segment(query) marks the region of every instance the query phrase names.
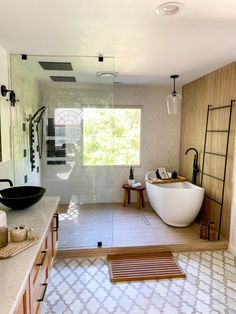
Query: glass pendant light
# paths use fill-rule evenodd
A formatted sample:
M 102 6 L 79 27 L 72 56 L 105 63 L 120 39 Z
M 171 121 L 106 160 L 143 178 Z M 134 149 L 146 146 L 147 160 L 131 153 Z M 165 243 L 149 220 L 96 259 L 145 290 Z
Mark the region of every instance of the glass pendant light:
M 175 79 L 179 77 L 179 75 L 171 75 L 170 78 L 172 78 L 174 81 L 174 88 L 172 93 L 167 96 L 167 106 L 168 114 L 171 115 L 176 115 L 180 113 L 180 109 L 182 96 L 178 93 L 175 90 Z

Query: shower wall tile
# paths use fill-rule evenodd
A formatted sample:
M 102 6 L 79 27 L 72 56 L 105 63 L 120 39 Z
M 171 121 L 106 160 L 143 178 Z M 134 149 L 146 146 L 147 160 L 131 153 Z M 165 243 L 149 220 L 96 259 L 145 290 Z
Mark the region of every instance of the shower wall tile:
M 10 137 L 10 109 L 9 102 L 6 101 L 6 97 L 5 97 L 0 96 L 0 122 L 1 144 L 2 152 L 0 160 L 3 162 L 9 161 L 11 158 Z M 7 51 L 0 47 L 0 85 L 5 85 L 7 88 L 9 85 L 8 73 L 9 71 L 9 57 Z M 1 174 L 1 164 L 0 166 L 0 177 L 1 177 L 5 174 Z
M 15 175 L 15 185 L 24 185 L 24 178 L 26 174 L 28 178 L 27 185 L 40 185 L 40 176 L 35 167 L 34 171 L 31 171 L 31 167 L 29 151 L 29 115 L 34 113 L 38 108 L 40 104 L 39 101 L 39 91 L 37 82 L 26 68 L 22 66 L 15 56 L 11 56 L 11 71 L 12 87 L 16 94 L 17 99 L 19 99 L 14 108 L 12 108 L 12 124 L 11 128 L 12 132 L 13 154 L 14 169 Z M 36 167 L 40 165 L 38 154 L 36 153 L 35 163 Z M 24 132 L 22 128 L 22 123 L 26 123 L 26 129 Z M 24 158 L 23 151 L 25 148 L 27 151 L 27 156 Z M 34 148 L 36 152 L 36 144 Z
M 167 115 L 166 97 L 170 91 L 168 88 L 162 88 L 154 86 L 116 86 L 114 89 L 114 104 L 119 104 L 131 106 L 134 105 L 142 105 L 141 122 L 141 166 L 134 169 L 134 173 L 135 179 L 145 185 L 145 176 L 148 171 L 160 167 L 164 167 L 171 172 L 174 170 L 178 172 L 179 168 L 179 154 L 180 132 L 180 115 L 173 116 Z M 115 192 L 115 201 L 121 201 L 121 185 L 126 182 L 128 178 L 129 168 L 125 167 L 114 169 L 114 184 L 116 185 Z M 133 202 L 135 200 L 136 195 L 133 195 Z
M 152 86 L 115 86 L 101 87 L 95 86 L 75 88 L 66 88 L 61 85 L 57 88 L 51 84 L 45 84 L 40 86 L 40 95 L 42 103 L 48 107 L 48 118 L 54 118 L 54 108 L 80 108 L 84 105 L 101 105 L 108 104 L 133 106 L 142 105 L 141 124 L 141 165 L 134 168 L 135 179 L 145 184 L 145 175 L 148 171 L 157 167 L 165 167 L 170 171 L 176 170 L 178 173 L 179 159 L 180 125 L 180 115 L 176 116 L 170 116 L 167 114 L 166 97 L 170 91 L 168 88 L 159 88 Z M 121 202 L 122 198 L 122 184 L 127 182 L 129 171 L 129 166 L 107 167 L 98 166 L 96 167 L 82 167 L 82 139 L 79 137 L 80 146 L 80 153 L 77 160 L 66 165 L 47 165 L 45 155 L 42 161 L 42 181 L 49 195 L 61 195 L 61 203 L 68 203 L 73 195 L 77 195 L 78 201 L 84 203 Z M 132 200 L 135 201 L 136 195 L 132 194 Z

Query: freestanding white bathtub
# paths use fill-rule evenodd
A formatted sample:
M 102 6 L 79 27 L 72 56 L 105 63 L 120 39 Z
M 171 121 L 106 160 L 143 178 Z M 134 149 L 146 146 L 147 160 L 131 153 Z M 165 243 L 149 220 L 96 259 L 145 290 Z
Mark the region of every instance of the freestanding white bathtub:
M 197 216 L 201 208 L 204 196 L 204 188 L 195 185 L 187 181 L 183 182 L 160 184 L 152 184 L 146 181 L 146 188 L 149 200 L 152 207 L 155 211 L 162 219 L 165 223 L 171 226 L 179 227 L 183 227 L 187 226 L 192 223 Z M 154 178 L 155 171 L 151 171 L 146 174 L 146 179 Z M 153 175 L 150 177 L 151 173 Z

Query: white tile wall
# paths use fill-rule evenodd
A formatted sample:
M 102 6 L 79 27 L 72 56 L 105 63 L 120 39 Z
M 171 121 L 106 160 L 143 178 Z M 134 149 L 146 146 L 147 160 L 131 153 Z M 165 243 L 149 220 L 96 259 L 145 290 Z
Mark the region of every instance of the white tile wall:
M 2 161 L 6 161 L 10 160 L 11 156 L 10 155 L 10 109 L 9 102 L 6 101 L 7 97 L 3 98 L 1 94 L 0 96 L 0 105 L 1 127 L 1 131 L 2 137 L 1 135 L 2 149 Z M 5 85 L 8 89 L 9 87 L 8 72 L 9 70 L 8 65 L 9 67 L 8 55 L 6 51 L 2 48 L 0 46 L 0 86 Z
M 113 90 L 112 87 L 86 87 L 78 89 L 72 88 L 56 88 L 51 85 L 41 86 L 41 92 L 42 102 L 49 108 L 48 113 L 52 118 L 54 113 L 54 108 L 60 107 L 65 108 L 80 107 L 84 104 L 103 104 L 105 103 L 119 105 L 142 105 L 141 128 L 141 166 L 135 169 L 135 179 L 144 183 L 146 172 L 159 166 L 166 167 L 169 171 L 178 170 L 179 158 L 180 124 L 180 116 L 168 116 L 166 105 L 166 95 L 171 91 L 167 88 L 159 88 L 152 86 L 147 87 L 131 86 L 115 86 Z M 62 195 L 61 202 L 64 203 L 70 202 L 71 194 L 78 194 L 81 202 L 120 202 L 122 198 L 122 184 L 127 182 L 129 170 L 129 167 L 104 167 L 82 168 L 81 157 L 79 162 L 73 168 L 67 180 L 61 181 L 58 177 L 58 173 L 63 170 L 63 166 L 46 165 L 45 159 L 42 166 L 43 176 L 42 174 L 43 185 L 47 187 L 47 192 L 51 195 L 58 194 Z
M 35 167 L 34 171 L 31 171 L 30 157 L 29 152 L 29 123 L 28 119 L 30 114 L 32 114 L 37 110 L 40 105 L 39 100 L 39 93 L 38 84 L 29 71 L 13 56 L 11 56 L 11 75 L 12 87 L 14 90 L 19 101 L 14 108 L 15 112 L 14 111 L 15 118 L 12 122 L 12 130 L 13 152 L 14 165 L 15 179 L 15 185 L 24 185 L 24 176 L 27 175 L 28 179 L 27 185 L 40 185 L 40 173 L 36 173 L 36 168 L 40 163 L 38 156 L 37 152 L 35 160 L 36 160 Z M 26 131 L 23 131 L 22 125 L 24 122 L 26 125 Z M 23 154 L 24 149 L 28 150 L 27 151 L 27 155 L 25 158 Z M 35 142 L 35 152 L 36 150 L 36 141 Z
M 2 153 L 2 162 L 0 162 L 0 178 L 8 178 L 14 181 L 13 163 L 11 159 L 10 131 L 10 109 L 9 102 L 6 101 L 7 97 L 5 98 L 0 95 L 0 107 L 1 131 Z M 0 86 L 4 85 L 9 89 L 9 60 L 7 51 L 0 46 Z M 0 189 L 5 188 L 9 186 L 8 184 L 0 184 Z

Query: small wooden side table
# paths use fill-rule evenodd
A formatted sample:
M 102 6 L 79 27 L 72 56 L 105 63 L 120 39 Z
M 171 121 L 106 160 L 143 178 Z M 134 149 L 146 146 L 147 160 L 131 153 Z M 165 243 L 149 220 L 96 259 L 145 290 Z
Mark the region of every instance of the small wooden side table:
M 137 193 L 137 207 L 140 211 L 142 205 L 143 208 L 145 206 L 144 203 L 143 191 L 145 190 L 145 186 L 133 187 L 127 184 L 123 184 L 122 188 L 124 189 L 123 194 L 123 207 L 126 207 L 126 200 L 129 205 L 130 203 L 130 191 L 136 191 Z

